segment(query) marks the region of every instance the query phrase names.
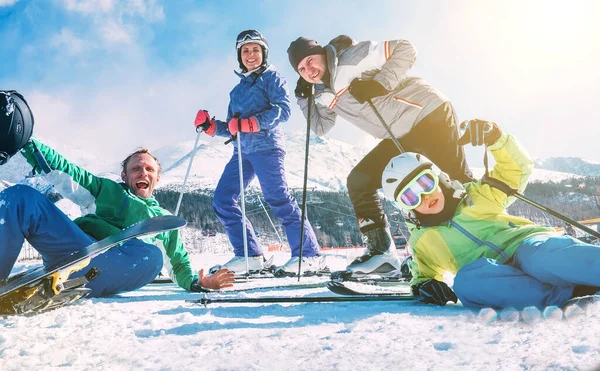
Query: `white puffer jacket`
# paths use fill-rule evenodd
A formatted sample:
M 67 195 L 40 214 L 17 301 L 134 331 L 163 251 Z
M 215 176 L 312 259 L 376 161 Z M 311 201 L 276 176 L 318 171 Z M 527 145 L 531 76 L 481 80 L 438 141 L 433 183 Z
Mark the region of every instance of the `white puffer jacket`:
M 366 41 L 357 43 L 347 36 L 341 35 L 334 39 L 325 47 L 331 80 L 330 86 L 315 85 L 314 102 L 311 111 L 311 130 L 318 135 L 325 135 L 334 126 L 337 115 L 348 121 L 364 131 L 379 139 L 388 138 L 388 134 L 373 110 L 367 102 L 361 104 L 348 92 L 351 81 L 356 78 L 376 80 L 384 87 L 390 91 L 387 95 L 373 98 L 372 102 L 397 138 L 403 137 L 419 122 L 448 99 L 421 78 L 406 76 L 416 59 L 416 50 L 410 42 L 405 40 L 394 40 L 382 42 Z M 302 97 L 298 102 L 306 118 L 308 114 L 308 99 Z

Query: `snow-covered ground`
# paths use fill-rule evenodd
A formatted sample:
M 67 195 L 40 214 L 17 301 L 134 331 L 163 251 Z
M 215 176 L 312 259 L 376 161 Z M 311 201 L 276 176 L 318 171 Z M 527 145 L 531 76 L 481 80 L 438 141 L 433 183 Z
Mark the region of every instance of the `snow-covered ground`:
M 149 285 L 138 291 L 110 298 L 81 300 L 78 304 L 31 317 L 16 316 L 0 318 L 0 370 L 301 370 L 591 370 L 600 366 L 600 324 L 600 304 L 588 307 L 587 312 L 564 319 L 540 319 L 536 316 L 530 322 L 496 319 L 488 313 L 473 312 L 458 305 L 436 307 L 404 302 L 274 304 L 213 304 L 206 307 L 184 301 L 203 296 L 184 292 L 173 284 Z M 331 294 L 325 288 L 264 290 L 214 295 L 209 297 L 327 296 Z M 230 256 L 194 255 L 197 268 L 225 262 Z M 358 251 L 348 255 L 328 256 L 331 269 L 341 269 Z M 275 264 L 287 260 L 286 253 L 276 253 Z M 24 262 L 17 269 L 25 268 Z

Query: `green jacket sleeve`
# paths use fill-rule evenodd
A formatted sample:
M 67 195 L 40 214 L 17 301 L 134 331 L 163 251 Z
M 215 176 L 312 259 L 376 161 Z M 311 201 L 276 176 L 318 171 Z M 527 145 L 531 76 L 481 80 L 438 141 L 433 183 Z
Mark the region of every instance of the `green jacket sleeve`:
M 84 169 L 70 162 L 64 157 L 53 149 L 32 137 L 32 141 L 46 160 L 51 169 L 61 171 L 67 174 L 77 183 L 89 191 L 95 199 L 97 197 L 101 189 L 102 179 L 96 176 Z M 30 165 L 39 173 L 40 171 L 34 156 L 34 147 L 32 143 L 28 143 L 22 150 L 22 153 Z
M 193 271 L 189 255 L 180 237 L 180 230 L 172 230 L 157 235 L 154 239 L 160 240 L 168 261 L 165 261 L 165 267 L 167 270 L 170 277 L 182 288 L 190 292 L 191 283 L 198 278 L 197 274 Z M 152 241 L 155 243 L 158 241 Z
M 430 279 L 434 279 L 440 281 L 444 281 L 444 276 L 445 272 L 454 272 L 458 271 L 459 266 L 456 260 L 443 237 L 434 227 L 426 227 L 419 230 L 413 229 L 411 235 L 409 242 L 413 257 L 410 267 L 411 272 L 413 276 L 410 282 L 411 286 Z

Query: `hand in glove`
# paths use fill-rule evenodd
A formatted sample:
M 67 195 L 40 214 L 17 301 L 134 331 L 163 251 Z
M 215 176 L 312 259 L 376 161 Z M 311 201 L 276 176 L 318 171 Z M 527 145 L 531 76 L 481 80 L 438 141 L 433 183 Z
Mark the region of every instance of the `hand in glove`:
M 208 111 L 204 110 L 199 110 L 197 114 L 195 120 L 194 125 L 196 128 L 196 132 L 200 129 L 210 136 L 214 136 L 216 131 L 216 125 L 213 119 L 210 118 Z
M 304 99 L 309 97 L 312 93 L 312 84 L 307 82 L 303 77 L 299 77 L 295 90 L 295 96 L 300 99 Z
M 228 129 L 232 136 L 234 136 L 240 131 L 246 133 L 258 132 L 260 129 L 258 122 L 255 117 L 251 117 L 246 119 L 240 119 L 234 116 L 228 123 Z
M 371 99 L 376 97 L 385 95 L 389 93 L 387 89 L 383 87 L 380 83 L 375 80 L 362 80 L 355 78 L 350 85 L 350 94 L 361 104 Z
M 484 145 L 489 146 L 495 143 L 501 136 L 502 132 L 495 123 L 478 119 L 467 121 L 463 121 L 460 125 L 460 129 L 465 131 L 463 135 L 459 138 L 458 143 L 460 145 L 464 145 L 470 143 L 474 146 L 479 146 Z
M 443 306 L 449 301 L 457 303 L 458 299 L 453 290 L 444 282 L 442 282 L 432 279 L 420 283 L 412 287 L 413 295 L 420 301 L 427 304 L 433 304 Z
M 190 292 L 204 292 L 208 291 L 207 289 L 213 290 L 217 290 L 223 288 L 232 287 L 235 279 L 234 277 L 234 273 L 225 268 L 224 268 L 217 271 L 211 275 L 204 276 L 204 271 L 202 268 L 199 272 L 199 275 L 198 279 L 193 281 L 190 288 Z

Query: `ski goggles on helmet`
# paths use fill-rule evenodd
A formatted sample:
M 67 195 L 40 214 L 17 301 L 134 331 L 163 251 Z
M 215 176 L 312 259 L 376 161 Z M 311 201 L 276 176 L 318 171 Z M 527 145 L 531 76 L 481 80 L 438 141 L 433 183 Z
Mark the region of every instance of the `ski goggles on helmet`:
M 422 195 L 432 194 L 437 187 L 439 181 L 437 175 L 430 169 L 425 169 L 416 176 L 395 195 L 395 201 L 398 202 L 403 209 L 411 210 L 419 207 L 422 201 Z
M 236 43 L 236 49 L 238 49 L 245 44 L 253 42 L 257 43 L 261 45 L 265 45 L 265 39 L 259 31 L 255 30 L 247 30 L 240 33 L 237 38 Z

